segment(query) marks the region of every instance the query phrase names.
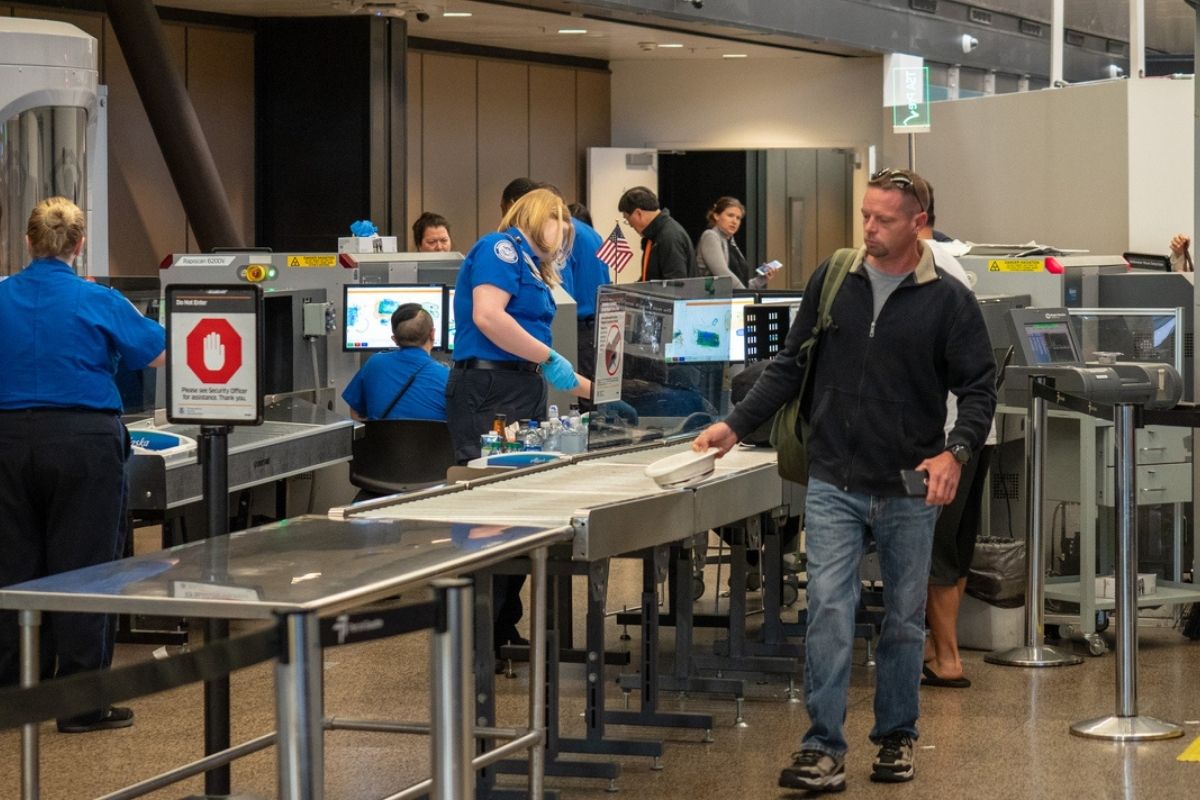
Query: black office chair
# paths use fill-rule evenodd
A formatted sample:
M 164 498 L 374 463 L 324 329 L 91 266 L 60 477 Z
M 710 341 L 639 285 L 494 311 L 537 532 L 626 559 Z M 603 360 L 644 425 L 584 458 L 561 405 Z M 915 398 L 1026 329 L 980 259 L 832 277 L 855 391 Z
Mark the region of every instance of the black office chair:
M 363 435 L 352 442 L 351 483 L 363 490 L 355 501 L 369 497 L 414 491 L 444 482 L 447 470 L 456 463 L 448 427 L 445 422 L 425 420 L 381 420 L 366 422 Z

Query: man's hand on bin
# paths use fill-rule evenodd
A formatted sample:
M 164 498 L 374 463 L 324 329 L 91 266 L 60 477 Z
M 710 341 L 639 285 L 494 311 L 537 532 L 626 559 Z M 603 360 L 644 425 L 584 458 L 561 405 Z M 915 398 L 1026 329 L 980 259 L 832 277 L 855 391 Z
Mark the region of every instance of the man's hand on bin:
M 718 422 L 708 427 L 695 438 L 692 443 L 692 449 L 697 452 L 704 452 L 709 448 L 714 447 L 718 449 L 718 457 L 724 456 L 738 441 L 738 437 L 726 423 Z

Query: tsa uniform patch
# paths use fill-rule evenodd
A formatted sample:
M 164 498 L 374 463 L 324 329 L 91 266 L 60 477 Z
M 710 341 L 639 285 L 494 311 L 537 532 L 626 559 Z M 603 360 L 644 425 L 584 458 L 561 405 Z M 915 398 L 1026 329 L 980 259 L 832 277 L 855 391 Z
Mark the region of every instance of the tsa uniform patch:
M 504 262 L 511 264 L 516 264 L 518 260 L 518 253 L 511 241 L 504 239 L 495 244 L 493 250 L 497 258 Z

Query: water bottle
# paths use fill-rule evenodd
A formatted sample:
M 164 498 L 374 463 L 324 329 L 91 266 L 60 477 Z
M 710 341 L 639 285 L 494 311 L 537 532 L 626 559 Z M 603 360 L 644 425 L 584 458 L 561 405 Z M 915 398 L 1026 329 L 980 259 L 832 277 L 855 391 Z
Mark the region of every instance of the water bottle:
M 551 416 L 546 423 L 545 434 L 544 449 L 555 452 L 561 452 L 561 439 L 563 428 L 561 421 L 557 416 Z M 556 410 L 554 406 L 550 406 L 552 410 Z
M 527 431 L 523 440 L 523 449 L 526 451 L 541 451 L 543 446 L 540 428 L 536 420 L 530 420 Z

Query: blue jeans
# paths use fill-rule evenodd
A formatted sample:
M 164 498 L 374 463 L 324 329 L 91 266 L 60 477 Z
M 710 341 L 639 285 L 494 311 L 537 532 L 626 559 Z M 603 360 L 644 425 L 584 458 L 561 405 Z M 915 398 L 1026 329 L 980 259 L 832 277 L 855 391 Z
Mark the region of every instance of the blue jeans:
M 939 508 L 925 505 L 924 498 L 878 497 L 841 491 L 838 487 L 810 478 L 806 504 L 806 549 L 808 561 L 808 617 L 805 653 L 805 697 L 811 724 L 802 741 L 802 747 L 840 756 L 847 750 L 843 727 L 846 713 L 855 619 L 861 588 L 859 569 L 868 534 L 875 539 L 881 565 L 885 611 L 876 657 L 875 723 L 869 737 L 876 743 L 888 734 L 903 733 L 915 738 L 924 636 L 924 616 L 933 532 Z

